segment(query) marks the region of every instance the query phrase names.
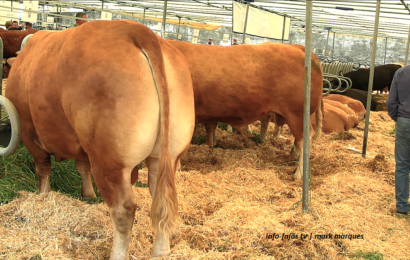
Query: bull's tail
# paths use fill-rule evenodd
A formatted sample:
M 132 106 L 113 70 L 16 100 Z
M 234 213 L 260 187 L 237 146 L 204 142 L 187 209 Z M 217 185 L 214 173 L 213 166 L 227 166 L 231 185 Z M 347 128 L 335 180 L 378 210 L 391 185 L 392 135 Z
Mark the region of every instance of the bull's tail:
M 324 115 L 324 109 L 323 96 L 321 96 L 319 100 L 319 105 L 316 111 L 316 126 L 314 140 L 315 141 L 319 140 L 321 136 L 322 132 L 323 121 Z
M 159 98 L 160 108 L 160 144 L 159 163 L 156 188 L 151 209 L 151 214 L 153 227 L 163 232 L 169 233 L 174 226 L 176 217 L 178 210 L 178 205 L 176 188 L 175 183 L 175 170 L 171 163 L 170 146 L 170 105 L 168 87 L 166 76 L 164 60 L 161 49 L 160 40 L 150 29 L 142 25 L 136 25 L 136 30 L 133 30 L 134 40 L 146 57 L 150 66 L 156 86 Z

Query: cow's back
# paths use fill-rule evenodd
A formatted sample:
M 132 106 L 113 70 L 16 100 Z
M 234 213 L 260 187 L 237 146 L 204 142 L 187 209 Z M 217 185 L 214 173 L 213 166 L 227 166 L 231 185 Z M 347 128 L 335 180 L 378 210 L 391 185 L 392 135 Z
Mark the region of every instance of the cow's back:
M 393 77 L 395 73 L 401 66 L 396 64 L 388 64 L 386 65 L 381 65 L 374 68 L 373 91 L 378 90 L 380 91 L 387 87 L 390 89 L 391 84 Z M 350 78 L 352 82 L 352 88 L 361 90 L 368 91 L 368 87 L 370 74 L 370 69 L 366 68 L 362 68 L 355 71 L 351 71 L 343 76 Z
M 332 106 L 341 110 L 347 114 L 348 121 L 348 125 L 347 129 L 356 128 L 359 122 L 358 117 L 354 111 L 346 105 L 341 103 L 340 102 L 327 99 L 324 99 L 324 103 Z
M 359 120 L 363 120 L 365 116 L 366 110 L 363 104 L 359 101 L 349 97 L 337 94 L 329 94 L 324 97 L 324 99 L 332 100 L 337 101 L 343 104 L 345 104 L 354 111 L 357 115 Z
M 345 112 L 325 102 L 324 105 L 324 115 L 322 131 L 325 133 L 342 132 L 348 130 L 349 121 L 348 116 Z
M 303 103 L 304 97 L 303 93 L 304 85 L 304 64 L 305 54 L 302 49 L 288 44 L 277 44 L 243 45 L 226 47 L 199 45 L 175 41 L 168 41 L 182 52 L 188 61 L 193 81 L 195 100 L 195 110 L 197 122 L 216 121 L 228 123 L 232 125 L 242 125 L 254 122 L 268 112 L 274 112 L 286 117 L 285 113 L 303 113 Z M 312 62 L 312 114 L 316 108 L 322 91 L 322 74 L 319 61 L 313 55 Z

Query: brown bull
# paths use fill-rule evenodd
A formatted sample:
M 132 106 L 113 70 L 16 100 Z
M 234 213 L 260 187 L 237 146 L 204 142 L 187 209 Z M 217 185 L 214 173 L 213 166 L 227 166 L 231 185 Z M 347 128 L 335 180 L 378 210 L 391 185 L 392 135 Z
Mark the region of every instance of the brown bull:
M 359 101 L 349 97 L 337 94 L 329 94 L 324 97 L 324 99 L 330 100 L 337 101 L 343 104 L 345 104 L 350 108 L 355 111 L 355 112 L 357 115 L 359 120 L 364 120 L 366 112 L 366 110 L 363 104 Z
M 30 30 L 20 31 L 5 31 L 7 30 L 0 31 L 0 37 L 2 38 L 3 44 L 3 58 L 6 59 L 17 56 L 16 52 L 20 51 L 22 42 L 27 35 L 36 33 L 39 30 L 32 29 L 28 29 Z M 4 66 L 3 73 L 3 78 L 8 78 L 9 73 L 11 68 L 9 64 L 6 63 Z
M 213 145 L 214 131 L 218 122 L 227 123 L 238 129 L 245 125 L 252 123 L 271 112 L 279 114 L 289 122 L 290 129 L 295 138 L 296 152 L 299 157 L 299 166 L 295 174 L 296 180 L 301 178 L 302 160 L 303 128 L 304 80 L 304 68 L 305 54 L 303 50 L 291 45 L 283 44 L 240 45 L 231 47 L 198 45 L 175 41 L 168 42 L 181 51 L 188 62 L 192 77 L 194 89 L 196 123 L 204 122 L 207 129 L 207 145 Z M 318 110 L 316 136 L 320 137 L 322 117 L 321 112 L 322 91 L 323 87 L 321 66 L 316 56 L 312 54 L 312 65 L 311 114 Z M 315 131 L 311 128 L 312 136 Z
M 324 114 L 325 114 L 323 122 L 323 127 L 322 129 L 324 133 L 331 133 L 335 132 L 337 133 L 349 130 L 349 129 L 350 124 L 348 114 L 344 112 L 344 111 L 326 102 L 324 102 Z M 315 124 L 314 121 L 313 124 Z
M 83 180 L 82 196 L 95 196 L 90 180 L 91 173 L 105 201 L 109 207 L 113 226 L 114 238 L 110 259 L 129 259 L 128 251 L 137 203 L 130 184 L 137 179 L 139 162 L 146 159 L 149 175 L 149 188 L 153 201 L 151 213 L 154 228 L 158 230 L 153 250 L 153 256 L 170 254 L 169 232 L 173 225 L 177 211 L 177 197 L 174 180 L 176 162 L 189 146 L 194 127 L 194 108 L 192 83 L 187 63 L 180 52 L 158 37 L 148 28 L 136 22 L 121 21 L 95 21 L 84 24 L 80 27 L 59 32 L 39 32 L 33 36 L 16 59 L 7 84 L 6 95 L 16 106 L 21 122 L 21 139 L 34 158 L 40 193 L 50 191 L 50 156 L 75 159 L 77 168 Z
M 325 133 L 342 132 L 357 127 L 359 121 L 356 113 L 346 105 L 339 102 L 326 99 L 323 100 L 324 110 L 324 115 L 322 127 L 322 131 Z M 278 137 L 282 126 L 286 124 L 286 120 L 282 116 L 275 114 L 273 118 L 275 125 L 275 129 L 274 136 Z M 262 139 L 265 137 L 267 128 L 269 122 L 271 118 L 272 120 L 271 114 L 260 119 L 261 123 L 261 131 L 260 136 Z M 311 114 L 311 120 L 313 128 L 316 128 L 315 116 Z
M 356 128 L 357 127 L 359 122 L 358 117 L 355 112 L 355 111 L 350 108 L 346 105 L 341 103 L 340 102 L 327 99 L 324 99 L 323 101 L 326 105 L 326 103 L 345 112 L 348 118 L 348 123 L 347 130 L 352 128 Z
M 20 51 L 22 42 L 23 40 L 27 35 L 35 33 L 39 31 L 34 29 L 28 29 L 30 30 L 18 31 L 0 31 L 0 36 L 2 39 L 4 48 L 3 53 L 3 58 L 5 59 L 13 57 L 17 57 L 16 52 Z

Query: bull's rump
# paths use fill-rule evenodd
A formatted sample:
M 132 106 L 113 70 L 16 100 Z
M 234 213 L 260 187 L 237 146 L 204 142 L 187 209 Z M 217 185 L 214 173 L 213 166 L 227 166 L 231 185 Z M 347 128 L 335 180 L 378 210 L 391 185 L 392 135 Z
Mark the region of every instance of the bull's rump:
M 178 48 L 185 56 L 190 67 L 194 87 L 196 120 L 200 122 L 214 120 L 234 124 L 245 124 L 253 122 L 268 111 L 283 115 L 289 113 L 298 113 L 303 111 L 304 89 L 304 67 L 305 53 L 299 48 L 286 44 L 243 45 L 227 47 L 199 45 L 181 42 L 169 41 L 174 46 Z M 315 57 L 312 61 L 312 92 L 311 109 L 312 114 L 318 105 L 322 90 L 322 75 L 319 62 Z
M 48 152 L 57 154 L 61 157 L 79 159 L 86 157 L 87 149 L 94 149 L 97 143 L 102 144 L 97 149 L 104 149 L 109 154 L 115 151 L 124 153 L 118 156 L 132 156 L 132 142 L 139 138 L 144 138 L 146 145 L 137 149 L 146 149 L 145 154 L 152 150 L 159 128 L 159 105 L 157 92 L 147 60 L 132 38 L 134 27 L 112 22 L 99 22 L 98 27 L 93 21 L 80 27 L 62 32 L 39 32 L 32 37 L 15 62 L 8 83 L 7 96 L 16 106 L 22 121 L 23 132 L 27 122 L 32 122 L 37 138 Z

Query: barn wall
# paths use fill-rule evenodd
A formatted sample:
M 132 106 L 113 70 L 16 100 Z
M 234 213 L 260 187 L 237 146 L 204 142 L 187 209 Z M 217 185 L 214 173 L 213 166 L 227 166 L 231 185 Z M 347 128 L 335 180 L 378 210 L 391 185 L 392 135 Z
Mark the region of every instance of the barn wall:
M 345 35 L 336 35 L 335 40 L 334 59 L 343 61 L 365 63 L 371 61 L 371 50 L 373 39 L 370 37 L 365 37 Z M 404 62 L 406 47 L 405 39 L 399 39 L 389 38 L 387 41 L 386 64 L 400 62 Z M 327 34 L 315 34 L 312 38 L 312 45 L 316 52 L 317 55 L 321 55 L 323 50 L 325 49 Z M 376 64 L 380 65 L 384 64 L 386 38 L 378 38 L 377 45 L 376 60 Z M 291 32 L 290 42 L 304 45 L 305 41 L 305 34 L 298 32 Z M 333 33 L 330 33 L 327 51 L 327 57 L 331 58 L 331 54 L 333 42 Z

